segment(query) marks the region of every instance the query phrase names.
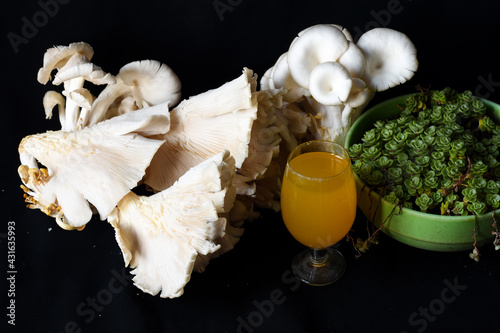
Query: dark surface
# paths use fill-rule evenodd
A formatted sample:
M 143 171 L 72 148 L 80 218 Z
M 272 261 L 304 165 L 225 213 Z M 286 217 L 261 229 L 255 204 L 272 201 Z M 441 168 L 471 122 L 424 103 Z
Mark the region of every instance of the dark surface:
M 373 103 L 413 90 L 417 84 L 439 88 L 451 86 L 458 90 L 471 89 L 476 95 L 500 102 L 499 44 L 500 34 L 498 19 L 500 3 L 496 1 L 419 1 L 415 0 L 357 1 L 254 1 L 246 0 L 194 1 L 68 1 L 41 0 L 37 1 L 8 1 L 1 10 L 1 95 L 2 157 L 0 199 L 3 216 L 0 229 L 1 332 L 430 332 L 473 332 L 497 330 L 500 293 L 500 255 L 487 246 L 479 263 L 472 261 L 466 253 L 435 253 L 408 247 L 382 235 L 380 244 L 358 260 L 350 243 L 340 245 L 348 264 L 346 275 L 335 284 L 319 288 L 299 284 L 291 277 L 290 262 L 301 247 L 287 232 L 278 213 L 262 211 L 261 217 L 247 226 L 244 236 L 234 250 L 212 261 L 204 274 L 193 274 L 182 297 L 175 299 L 163 299 L 145 294 L 132 285 L 110 225 L 94 218 L 83 232 L 68 232 L 59 228 L 52 218 L 25 208 L 16 169 L 18 165 L 17 146 L 23 136 L 60 127 L 57 118 L 45 120 L 41 102 L 44 93 L 53 87 L 40 85 L 35 79 L 45 51 L 50 46 L 86 40 L 95 50 L 94 62 L 113 75 L 125 64 L 133 60 L 155 59 L 170 65 L 183 81 L 183 98 L 217 87 L 239 75 L 245 65 L 261 76 L 288 47 L 295 34 L 304 28 L 319 23 L 335 23 L 347 27 L 355 37 L 368 28 L 385 26 L 404 32 L 416 43 L 420 67 L 414 78 L 404 85 L 378 94 Z M 7 223 L 15 221 L 15 297 L 8 296 Z M 8 303 L 15 298 L 15 326 L 7 325 Z M 25 38 L 16 51 L 9 39 L 9 33 Z M 359 213 L 355 230 L 364 230 L 364 217 Z M 35 30 L 27 31 L 26 22 L 39 22 Z M 213 4 L 222 3 L 230 7 L 217 11 Z M 41 13 L 49 2 L 52 6 L 45 16 Z

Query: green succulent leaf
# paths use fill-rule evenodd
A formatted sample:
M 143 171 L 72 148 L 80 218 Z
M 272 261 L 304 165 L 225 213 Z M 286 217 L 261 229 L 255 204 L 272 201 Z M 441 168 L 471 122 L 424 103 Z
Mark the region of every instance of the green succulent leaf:
M 382 171 L 378 170 L 374 170 L 366 179 L 366 181 L 369 185 L 374 186 L 382 185 L 385 184 L 386 180 L 385 174 Z
M 467 210 L 477 215 L 480 215 L 485 213 L 487 209 L 487 207 L 485 203 L 483 202 L 474 202 L 471 204 L 467 205 Z
M 415 199 L 415 204 L 419 207 L 422 212 L 427 212 L 427 211 L 434 203 L 432 199 L 428 194 L 424 193 Z
M 500 206 L 500 195 L 495 193 L 496 194 L 486 194 L 485 198 L 485 202 L 486 204 L 494 209 L 498 209 Z
M 469 202 L 476 202 L 478 199 L 478 192 L 475 188 L 469 187 L 462 189 L 462 194 L 464 198 L 464 201 Z
M 355 144 L 353 144 L 353 145 L 349 147 L 349 153 L 351 158 L 357 158 L 363 151 L 363 145 L 359 143 Z
M 467 205 L 465 202 L 461 201 L 457 202 L 454 202 L 451 211 L 454 215 L 461 215 L 463 216 L 468 215 Z

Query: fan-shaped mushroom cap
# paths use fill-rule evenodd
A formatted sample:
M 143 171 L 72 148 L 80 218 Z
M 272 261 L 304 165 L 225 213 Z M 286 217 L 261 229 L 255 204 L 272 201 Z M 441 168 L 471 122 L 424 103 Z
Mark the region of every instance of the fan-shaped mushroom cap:
M 274 124 L 276 119 L 275 112 L 275 105 L 279 104 L 280 95 L 274 95 L 267 91 L 260 91 L 255 93 L 258 107 L 257 117 L 253 123 L 251 131 L 251 136 L 248 145 L 248 155 L 238 169 L 237 174 L 235 178 L 242 177 L 246 181 L 252 181 L 262 176 L 265 172 L 274 157 L 278 154 L 281 137 L 279 136 L 280 128 Z
M 291 74 L 295 81 L 304 88 L 309 89 L 309 80 L 312 70 L 318 65 L 324 62 L 331 61 L 336 61 L 345 53 L 349 46 L 348 41 L 342 31 L 332 25 L 322 24 L 307 28 L 291 45 L 288 52 L 288 59 L 287 59 Z
M 366 63 L 364 75 L 364 79 L 370 88 L 376 91 L 383 91 L 405 82 L 413 76 L 418 67 L 417 54 L 415 46 L 405 34 L 388 28 L 375 28 L 364 33 L 358 40 L 357 45 L 365 55 Z
M 34 203 L 34 208 L 45 209 L 52 206 L 60 208 L 50 215 L 59 219 L 64 216 L 64 223 L 73 227 L 81 227 L 91 219 L 92 213 L 89 203 L 95 207 L 100 215 L 101 219 L 105 219 L 121 198 L 136 186 L 143 176 L 146 168 L 163 141 L 145 138 L 144 136 L 165 133 L 169 128 L 170 122 L 167 104 L 141 110 L 142 114 L 136 113 L 124 115 L 75 132 L 55 131 L 32 135 L 24 138 L 19 145 L 19 154 L 25 158 L 34 157 L 48 169 L 48 176 L 44 185 L 30 202 Z
M 160 191 L 169 187 L 190 168 L 213 156 L 223 150 L 228 149 L 235 160 L 238 169 L 248 156 L 248 147 L 251 137 L 251 131 L 253 123 L 257 116 L 258 106 L 257 100 L 254 94 L 256 87 L 256 77 L 253 76 L 253 72 L 245 68 L 241 76 L 217 88 L 195 96 L 183 101 L 170 112 L 171 120 L 171 130 L 162 137 L 165 141 L 152 161 L 145 178 L 145 183 L 157 191 Z
M 229 211 L 235 198 L 235 189 L 230 185 L 234 170 L 234 160 L 226 150 L 192 168 L 173 185 L 167 189 L 149 197 L 139 196 L 131 192 L 118 203 L 117 207 L 108 219 L 115 229 L 117 241 L 123 253 L 125 264 L 135 268 L 132 272 L 135 285 L 145 292 L 155 295 L 161 291 L 161 297 L 175 298 L 183 294 L 183 288 L 189 280 L 198 254 L 207 255 L 216 252 L 220 247 L 216 240 L 223 238 L 227 220 L 219 215 Z
M 309 89 L 313 98 L 320 103 L 326 105 L 340 105 L 347 100 L 352 86 L 352 81 L 348 71 L 343 66 L 337 62 L 323 62 L 315 67 L 311 73 L 309 84 Z

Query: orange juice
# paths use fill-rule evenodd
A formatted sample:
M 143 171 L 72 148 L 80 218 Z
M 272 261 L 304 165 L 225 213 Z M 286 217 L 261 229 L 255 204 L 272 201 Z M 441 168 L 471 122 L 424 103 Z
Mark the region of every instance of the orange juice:
M 311 248 L 322 249 L 337 243 L 348 233 L 355 219 L 357 201 L 355 184 L 352 170 L 347 160 L 338 155 L 327 152 L 310 152 L 293 158 L 286 169 L 283 181 L 281 195 L 281 203 L 282 215 L 286 226 L 294 238 L 303 244 Z

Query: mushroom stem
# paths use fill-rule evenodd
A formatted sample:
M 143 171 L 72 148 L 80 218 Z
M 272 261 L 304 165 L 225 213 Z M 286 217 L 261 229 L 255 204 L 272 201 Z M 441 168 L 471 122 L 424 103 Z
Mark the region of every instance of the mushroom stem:
M 66 98 L 65 113 L 65 121 L 62 130 L 65 131 L 74 131 L 77 127 L 77 123 L 80 116 L 80 106 L 74 101 L 70 98 Z M 65 92 L 70 93 L 74 90 L 78 89 L 83 87 L 84 82 L 84 78 L 75 78 L 64 82 L 64 86 Z

